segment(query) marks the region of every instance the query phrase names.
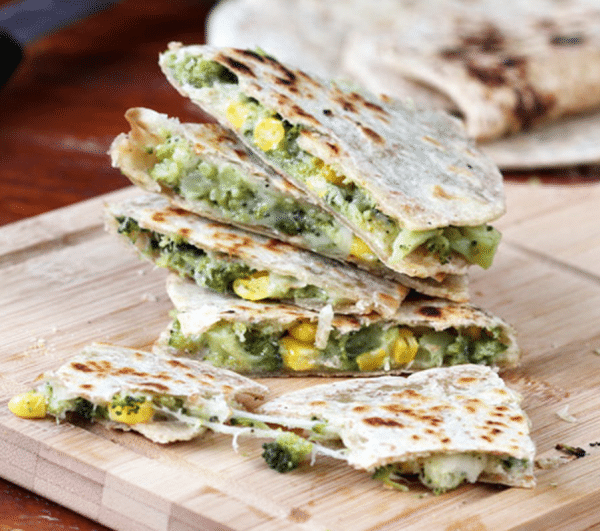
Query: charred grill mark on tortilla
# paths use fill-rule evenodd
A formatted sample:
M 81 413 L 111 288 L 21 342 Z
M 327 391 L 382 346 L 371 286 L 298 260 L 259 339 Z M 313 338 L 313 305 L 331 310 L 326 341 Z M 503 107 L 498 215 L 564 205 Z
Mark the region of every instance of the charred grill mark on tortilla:
M 443 313 L 442 308 L 437 307 L 433 306 L 423 306 L 417 311 L 422 315 L 431 318 L 441 318 Z
M 388 427 L 399 428 L 404 428 L 405 425 L 393 419 L 386 419 L 379 417 L 368 417 L 362 420 L 366 425 L 375 426 Z

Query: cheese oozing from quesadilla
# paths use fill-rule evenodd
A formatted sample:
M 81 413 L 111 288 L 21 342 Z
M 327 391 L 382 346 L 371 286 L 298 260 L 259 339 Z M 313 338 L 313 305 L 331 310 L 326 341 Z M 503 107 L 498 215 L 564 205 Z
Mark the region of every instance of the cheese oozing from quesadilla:
M 234 415 L 244 415 L 268 394 L 266 387 L 235 373 L 191 360 L 160 357 L 148 352 L 105 344 L 92 344 L 84 348 L 60 367 L 39 376 L 35 389 L 12 398 L 8 406 L 15 415 L 25 418 L 42 418 L 50 414 L 60 421 L 71 415 L 105 424 L 110 428 L 136 431 L 155 442 L 166 443 L 178 440 L 188 440 L 204 432 L 208 426 L 223 425 Z
M 508 367 L 517 365 L 519 354 L 512 328 L 499 318 L 493 317 L 470 305 L 461 305 L 439 300 L 405 301 L 393 316 L 386 318 L 374 316 L 348 316 L 327 314 L 326 309 L 318 313 L 282 304 L 262 304 L 257 302 L 239 301 L 212 293 L 178 277 L 170 276 L 167 282 L 167 291 L 175 307 L 171 324 L 161 335 L 156 348 L 169 354 L 195 358 L 245 374 L 274 375 L 298 375 L 375 374 L 413 372 L 435 367 L 471 363 Z
M 219 121 L 235 130 L 241 139 L 274 168 L 286 175 L 357 233 L 357 248 L 369 249 L 364 255 L 380 258 L 390 268 L 415 276 L 434 276 L 436 272 L 455 272 L 470 263 L 486 268 L 491 265 L 501 234 L 487 223 L 475 223 L 442 225 L 433 218 L 418 223 L 418 227 L 410 228 L 405 220 L 422 208 L 416 204 L 409 207 L 404 204 L 397 209 L 398 215 L 391 214 L 394 206 L 383 211 L 380 207 L 381 200 L 373 195 L 366 183 L 369 175 L 351 175 L 335 155 L 326 158 L 322 142 L 327 143 L 318 127 L 337 113 L 331 110 L 333 104 L 323 108 L 319 118 L 305 112 L 301 105 L 294 105 L 288 96 L 270 89 L 271 77 L 262 82 L 248 64 L 276 65 L 273 69 L 289 73 L 287 85 L 299 83 L 300 74 L 318 86 L 315 93 L 325 93 L 330 100 L 345 101 L 348 109 L 354 100 L 372 108 L 377 107 L 385 114 L 382 101 L 370 102 L 355 92 L 346 94 L 336 86 L 328 88 L 303 73 L 291 71 L 272 58 L 249 51 L 228 50 L 232 56 L 213 54 L 213 58 L 204 58 L 202 47 L 179 47 L 175 45 L 161 56 L 161 65 L 167 76 L 175 82 L 180 90 L 201 106 L 206 105 Z M 457 152 L 455 164 L 431 169 L 426 161 L 423 172 L 438 172 L 440 181 L 431 189 L 432 203 L 470 201 L 446 190 L 450 172 L 456 180 L 462 179 L 470 185 L 474 179 L 472 160 L 464 164 Z M 388 148 L 386 162 L 399 166 L 403 164 L 402 155 L 392 156 Z M 285 105 L 301 117 L 295 122 L 291 116 L 284 116 L 279 108 Z M 439 141 L 427 134 L 421 133 L 439 151 L 447 149 Z M 356 122 L 365 135 L 383 139 L 373 130 Z M 420 172 L 418 165 L 431 156 L 425 152 L 412 171 Z M 327 148 L 334 153 L 340 148 L 330 141 Z M 499 211 L 495 206 L 489 210 L 497 217 Z M 311 128 L 309 122 L 317 120 L 319 126 Z M 475 201 L 484 204 L 481 194 Z M 247 87 L 253 87 L 254 92 L 249 95 Z M 239 81 L 244 76 L 245 86 Z
M 132 245 L 144 257 L 155 263 L 214 291 L 231 294 L 246 300 L 278 300 L 292 302 L 304 307 L 319 309 L 329 305 L 336 311 L 344 313 L 368 313 L 375 312 L 392 316 L 410 289 L 391 280 L 377 277 L 348 264 L 344 264 L 260 235 L 252 235 L 242 230 L 205 219 L 171 206 L 167 198 L 157 194 L 145 194 L 117 204 L 109 205 L 106 210 L 107 227 Z
M 530 436 L 530 421 L 521 407 L 522 396 L 506 386 L 493 369 L 478 365 L 463 365 L 441 369 L 431 369 L 405 377 L 388 376 L 340 381 L 313 386 L 284 394 L 262 404 L 251 417 L 292 430 L 284 435 L 273 433 L 274 443 L 265 443 L 263 456 L 270 466 L 281 472 L 293 469 L 309 456 L 321 453 L 344 460 L 354 468 L 371 472 L 375 478 L 392 487 L 406 490 L 406 476 L 417 476 L 421 483 L 438 494 L 462 485 L 478 481 L 533 488 L 535 484 L 534 472 L 535 446 Z

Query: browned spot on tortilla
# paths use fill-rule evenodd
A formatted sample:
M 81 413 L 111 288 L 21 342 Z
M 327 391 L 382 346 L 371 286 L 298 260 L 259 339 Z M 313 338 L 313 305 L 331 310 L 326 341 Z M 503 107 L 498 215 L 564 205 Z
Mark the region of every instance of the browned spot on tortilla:
M 160 223 L 165 221 L 166 219 L 164 212 L 155 212 L 151 215 L 151 219 L 156 222 Z
M 399 422 L 394 419 L 384 419 L 380 417 L 370 417 L 363 419 L 363 423 L 376 427 L 388 427 L 403 428 L 406 426 Z
M 581 45 L 585 43 L 585 36 L 581 33 L 575 33 L 567 35 L 555 34 L 550 37 L 550 43 L 555 46 L 577 46 Z
M 448 444 L 452 441 L 451 440 L 449 437 L 445 437 L 441 439 L 440 438 L 440 442 L 444 444 Z
M 170 390 L 171 389 L 167 386 L 158 382 L 144 382 L 139 385 L 148 388 L 153 388 L 159 391 L 160 392 L 166 392 Z
M 375 131 L 372 129 L 368 127 L 361 124 L 358 124 L 362 132 L 372 141 L 377 144 L 381 145 L 385 144 L 385 139 Z
M 441 309 L 433 306 L 423 306 L 418 309 L 418 313 L 426 317 L 432 318 L 436 318 L 442 317 L 443 313 Z
M 490 443 L 494 440 L 493 439 L 491 436 L 487 435 L 482 435 L 481 438 L 482 439 Z
M 514 89 L 518 100 L 514 110 L 514 114 L 519 122 L 525 130 L 529 129 L 555 105 L 556 101 L 555 95 L 547 94 L 540 94 L 532 87 L 527 85 Z
M 189 237 L 192 233 L 192 231 L 191 229 L 186 227 L 183 227 L 178 230 L 178 234 L 185 238 Z
M 462 377 L 457 380 L 457 383 L 462 384 L 466 384 L 466 385 L 474 383 L 478 381 L 478 378 L 474 377 Z
M 525 420 L 524 416 L 520 415 L 515 415 L 510 417 L 510 420 L 514 422 L 524 422 Z
M 433 195 L 434 197 L 438 197 L 443 199 L 452 200 L 457 199 L 457 197 L 452 195 L 448 193 L 439 185 L 435 185 L 433 191 Z
M 216 56 L 215 60 L 221 64 L 225 63 L 224 66 L 226 66 L 233 72 L 242 75 L 251 77 L 256 79 L 256 76 L 252 69 L 246 64 L 231 57 L 225 54 L 221 53 Z
M 370 410 L 371 409 L 370 406 L 362 405 L 358 405 L 353 408 L 353 411 L 358 413 L 362 413 Z
M 313 401 L 308 404 L 311 406 L 325 406 L 327 402 L 320 400 L 316 401 Z
M 258 61 L 262 63 L 265 62 L 265 57 L 251 50 L 247 49 L 236 49 L 237 53 L 248 57 Z
M 87 373 L 92 372 L 94 372 L 94 369 L 86 364 L 77 362 L 75 362 L 71 364 L 72 368 L 78 371 Z
M 436 146 L 436 147 L 443 148 L 443 144 L 442 144 L 436 139 L 428 135 L 424 135 L 421 139 L 432 144 Z
M 405 389 L 399 392 L 394 393 L 393 397 L 400 399 L 414 399 L 423 396 L 414 389 Z M 404 406 L 401 406 L 392 404 L 384 407 L 397 407 L 395 408 L 401 407 L 405 410 Z
M 421 439 L 420 435 L 414 434 L 410 437 L 414 440 L 417 441 Z
M 248 154 L 246 151 L 239 149 L 235 149 L 234 152 L 239 159 L 242 160 L 247 160 L 248 158 Z
M 81 389 L 91 389 L 94 387 L 90 384 L 83 384 L 79 386 Z

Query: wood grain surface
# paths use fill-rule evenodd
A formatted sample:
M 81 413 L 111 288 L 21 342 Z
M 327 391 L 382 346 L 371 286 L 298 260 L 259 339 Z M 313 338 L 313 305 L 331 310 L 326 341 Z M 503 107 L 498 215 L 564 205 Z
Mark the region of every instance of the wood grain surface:
M 410 497 L 408 502 L 379 489 L 357 473 L 337 468 L 301 473 L 289 480 L 300 503 L 279 504 L 277 492 L 286 483 L 278 478 L 264 495 L 272 501 L 259 511 L 246 495 L 247 504 L 223 505 L 216 475 L 227 474 L 227 466 L 235 467 L 235 455 L 223 440 L 207 454 L 209 459 L 219 450 L 231 455 L 182 506 L 171 491 L 148 500 L 144 480 L 127 463 L 139 459 L 158 475 L 167 457 L 127 436 L 114 443 L 107 434 L 79 427 L 24 427 L 22 422 L 2 416 L 0 477 L 21 483 L 26 489 L 0 478 L 0 531 L 78 529 L 82 531 L 149 528 L 188 529 L 215 528 L 282 529 L 266 523 L 270 519 L 304 529 L 318 528 L 325 515 L 336 521 L 333 530 L 348 522 L 339 513 L 351 499 L 360 510 L 350 510 L 347 517 L 364 529 L 418 528 L 421 519 L 433 525 L 437 511 L 459 508 L 448 529 L 500 529 L 504 520 L 523 528 L 600 528 L 597 505 L 598 454 L 589 444 L 600 439 L 597 410 L 599 328 L 600 242 L 596 209 L 600 199 L 597 187 L 598 168 L 581 167 L 507 175 L 509 200 L 509 214 L 501 223 L 505 235 L 498 261 L 491 271 L 475 275 L 475 299 L 517 324 L 525 354 L 524 369 L 510 373 L 508 381 L 523 391 L 534 422 L 536 441 L 542 454 L 554 454 L 556 442 L 582 445 L 590 454 L 554 471 L 540 472 L 540 486 L 532 492 L 473 487 L 441 499 Z M 160 274 L 115 251 L 98 225 L 99 200 L 40 217 L 34 216 L 124 187 L 129 182 L 110 166 L 105 153 L 112 138 L 127 128 L 122 114 L 130 106 L 144 105 L 188 120 L 204 120 L 197 110 L 177 96 L 158 72 L 156 57 L 169 41 L 204 42 L 204 19 L 214 1 L 143 1 L 124 0 L 115 7 L 32 44 L 18 72 L 0 94 L 0 226 L 0 267 L 3 285 L 0 306 L 11 313 L 0 329 L 2 410 L 9 394 L 82 344 L 101 338 L 143 347 L 163 325 L 166 307 Z M 91 443 L 95 458 L 104 457 L 105 469 L 100 473 L 62 439 Z M 335 497 L 314 484 L 325 472 L 340 490 Z M 567 405 L 579 422 L 565 423 L 555 413 Z M 225 510 L 232 513 L 227 526 L 213 527 Z M 137 524 L 120 528 L 127 511 Z M 137 323 L 134 327 L 120 317 L 132 315 Z M 58 319 L 54 313 L 56 307 L 68 308 Z M 106 457 L 106 444 L 119 455 Z M 208 506 L 202 521 L 195 515 Z M 177 490 L 177 484 L 165 484 L 163 488 Z M 91 520 L 67 509 L 72 506 Z M 365 506 L 366 496 L 377 505 Z M 171 524 L 163 518 L 169 508 Z M 124 508 L 122 491 L 129 494 Z M 257 466 L 244 464 L 252 472 Z

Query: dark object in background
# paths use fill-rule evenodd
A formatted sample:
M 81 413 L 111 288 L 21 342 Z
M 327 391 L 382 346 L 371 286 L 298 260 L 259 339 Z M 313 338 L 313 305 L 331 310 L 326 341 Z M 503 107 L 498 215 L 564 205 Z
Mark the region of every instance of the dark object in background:
M 83 1 L 63 0 L 24 0 L 20 2 L 10 3 L 3 6 L 0 12 L 0 55 L 2 59 L 0 63 L 0 88 L 6 83 L 18 66 L 25 54 L 25 46 L 43 36 L 81 19 L 99 12 L 118 3 L 110 0 Z

